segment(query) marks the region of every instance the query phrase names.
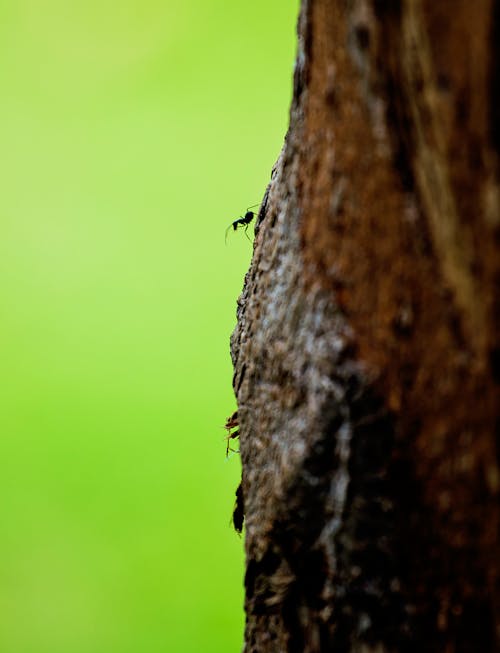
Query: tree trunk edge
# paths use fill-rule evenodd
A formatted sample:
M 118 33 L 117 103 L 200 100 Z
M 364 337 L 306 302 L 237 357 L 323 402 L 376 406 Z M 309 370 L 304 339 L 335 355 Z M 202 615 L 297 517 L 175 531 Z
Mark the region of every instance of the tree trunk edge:
M 238 322 L 230 343 L 238 408 L 246 525 L 246 653 L 344 651 L 432 651 L 500 651 L 498 544 L 500 310 L 498 146 L 498 11 L 495 3 L 485 2 L 473 10 L 465 0 L 449 3 L 310 0 L 302 3 L 290 127 L 257 220 L 253 258 L 238 305 Z M 474 64 L 465 67 L 462 50 L 474 53 Z

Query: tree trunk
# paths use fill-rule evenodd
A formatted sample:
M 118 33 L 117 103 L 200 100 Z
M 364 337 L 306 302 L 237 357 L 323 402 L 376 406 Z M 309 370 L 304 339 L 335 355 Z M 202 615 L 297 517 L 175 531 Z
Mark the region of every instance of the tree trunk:
M 487 653 L 500 650 L 499 450 L 500 446 L 500 199 L 498 157 L 500 138 L 500 5 L 492 0 L 303 0 L 298 29 L 299 39 L 289 131 L 257 219 L 253 258 L 238 305 L 238 321 L 231 343 L 237 399 L 246 530 L 246 653 L 386 652 Z

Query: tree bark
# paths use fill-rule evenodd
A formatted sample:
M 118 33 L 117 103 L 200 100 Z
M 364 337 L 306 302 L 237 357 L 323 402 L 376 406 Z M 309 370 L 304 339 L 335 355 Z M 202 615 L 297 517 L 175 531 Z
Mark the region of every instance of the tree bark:
M 500 650 L 499 560 L 500 338 L 500 200 L 498 155 L 500 144 L 500 4 L 490 0 L 303 0 L 298 27 L 299 40 L 289 129 L 256 222 L 253 257 L 238 304 L 238 323 L 231 340 L 238 414 L 246 531 L 246 653 L 386 652 L 487 653 Z

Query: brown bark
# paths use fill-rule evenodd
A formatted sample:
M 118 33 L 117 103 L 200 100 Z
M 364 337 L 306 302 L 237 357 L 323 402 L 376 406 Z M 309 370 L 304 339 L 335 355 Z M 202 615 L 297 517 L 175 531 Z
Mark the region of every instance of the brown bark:
M 238 410 L 246 527 L 246 653 L 343 651 L 481 653 L 500 651 L 499 564 L 500 206 L 498 155 L 500 143 L 500 8 L 491 0 L 302 0 L 290 127 L 257 220 L 253 258 L 238 305 L 238 323 L 231 342 Z

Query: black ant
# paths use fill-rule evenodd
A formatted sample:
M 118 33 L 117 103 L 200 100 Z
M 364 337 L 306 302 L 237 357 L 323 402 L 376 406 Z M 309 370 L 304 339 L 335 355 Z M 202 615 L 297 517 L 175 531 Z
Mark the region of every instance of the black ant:
M 244 499 L 242 484 L 241 481 L 235 493 L 236 497 L 235 505 L 233 511 L 232 520 L 235 531 L 239 534 L 241 534 L 243 527 L 245 514 Z
M 227 233 L 232 227 L 235 232 L 239 227 L 245 227 L 244 232 L 249 241 L 250 239 L 247 233 L 248 227 L 257 214 L 249 209 L 259 206 L 259 203 L 247 208 L 244 216 L 237 219 L 230 224 L 226 230 L 225 237 L 227 243 Z

